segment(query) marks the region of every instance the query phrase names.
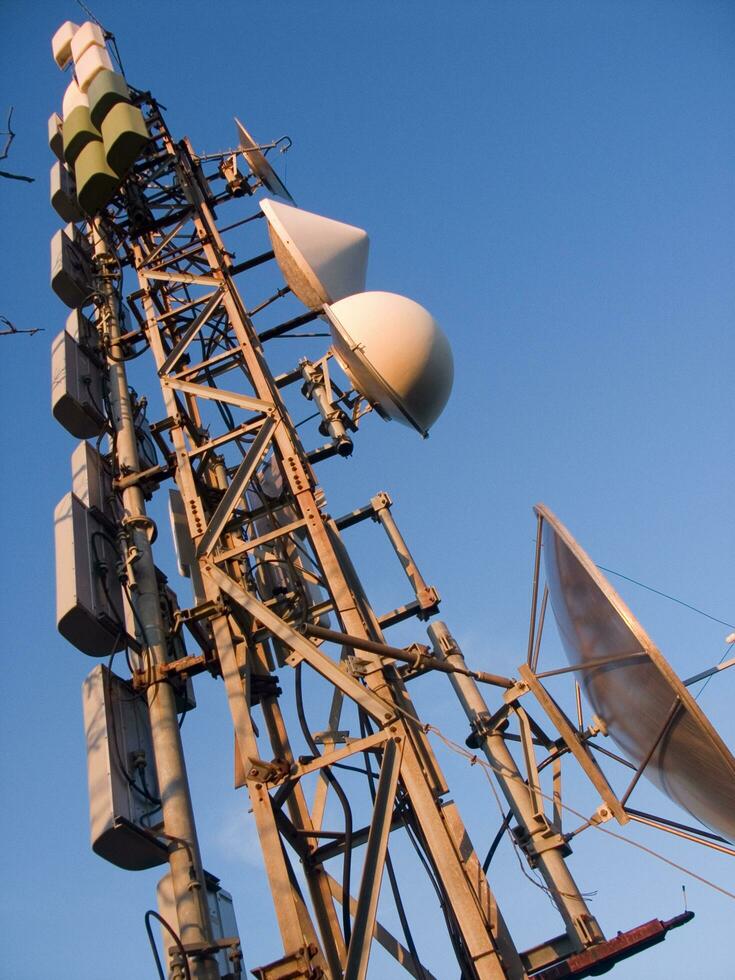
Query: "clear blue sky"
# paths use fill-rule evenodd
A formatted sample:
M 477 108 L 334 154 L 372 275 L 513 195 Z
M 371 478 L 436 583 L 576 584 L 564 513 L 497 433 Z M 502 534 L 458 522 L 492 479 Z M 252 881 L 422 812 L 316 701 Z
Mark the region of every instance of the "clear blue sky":
M 443 616 L 479 668 L 511 674 L 524 657 L 534 533 L 531 505 L 541 499 L 559 514 L 597 561 L 728 620 L 732 620 L 732 324 L 735 305 L 735 132 L 735 6 L 731 3 L 633 0 L 474 2 L 149 3 L 94 1 L 92 10 L 117 37 L 129 80 L 167 105 L 170 128 L 205 153 L 233 145 L 235 113 L 263 141 L 288 133 L 295 145 L 282 162 L 290 189 L 300 206 L 366 227 L 372 240 L 368 287 L 406 293 L 432 310 L 452 340 L 457 381 L 450 406 L 425 444 L 404 428 L 367 418 L 352 460 L 325 465 L 322 477 L 334 514 L 362 504 L 378 489 L 391 491 L 399 520 L 428 578 L 443 594 Z M 0 180 L 0 312 L 22 327 L 44 327 L 42 335 L 0 338 L 5 454 L 2 530 L 4 546 L 2 763 L 3 921 L 7 941 L 0 975 L 15 979 L 123 980 L 154 975 L 141 917 L 155 902 L 156 871 L 132 875 L 104 863 L 89 850 L 80 684 L 93 662 L 69 646 L 55 632 L 52 510 L 68 487 L 72 440 L 49 416 L 49 347 L 67 313 L 48 288 L 48 241 L 60 222 L 48 203 L 46 119 L 59 108 L 66 81 L 51 59 L 50 38 L 63 19 L 85 19 L 76 3 L 5 1 L 0 7 L 2 113 L 12 103 L 17 136 L 3 168 L 36 176 L 34 185 Z M 576 845 L 573 868 L 607 934 L 682 911 L 681 883 L 698 918 L 659 947 L 617 968 L 617 978 L 731 977 L 733 901 L 634 849 L 590 831 Z M 244 796 L 232 790 L 232 738 L 221 688 L 208 678 L 196 690 L 200 704 L 184 728 L 205 864 L 234 894 L 247 966 L 268 962 L 279 950 Z M 690 675 L 720 659 L 728 629 L 631 585 L 613 580 L 681 675 Z M 523 876 L 506 845 L 493 866 L 493 886 L 521 946 L 559 930 L 547 901 Z M 480 852 L 495 833 L 499 816 L 482 777 L 438 750 Z M 735 893 L 735 861 L 646 831 L 621 831 Z M 379 573 L 369 533 L 355 536 L 357 562 L 379 611 L 406 600 L 400 579 Z M 422 714 L 461 742 L 467 727 L 438 679 L 415 689 Z M 734 674 L 714 680 L 700 701 L 731 745 L 735 745 Z M 440 980 L 457 975 L 429 934 L 416 939 Z M 571 773 L 566 783 L 569 804 L 590 813 L 595 796 Z M 682 818 L 657 792 L 643 788 L 638 804 Z M 562 656 L 549 628 L 548 664 Z

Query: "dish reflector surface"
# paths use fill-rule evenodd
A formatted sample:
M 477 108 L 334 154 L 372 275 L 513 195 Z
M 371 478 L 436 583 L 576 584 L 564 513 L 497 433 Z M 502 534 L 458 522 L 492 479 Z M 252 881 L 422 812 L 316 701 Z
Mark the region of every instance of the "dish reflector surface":
M 267 160 L 263 152 L 239 120 L 235 118 L 238 134 L 240 148 L 248 163 L 252 172 L 271 193 L 294 204 L 293 199 L 288 191 Z
M 267 199 L 260 202 L 260 206 L 268 221 L 269 232 L 277 262 L 290 289 L 305 305 L 315 309 L 364 290 L 369 246 L 369 237 L 363 229 Z
M 430 313 L 415 301 L 393 293 L 373 291 L 359 293 L 325 307 L 337 358 L 356 389 L 372 403 L 383 417 L 396 420 L 413 428 L 425 436 L 444 408 L 451 392 L 453 380 L 453 357 L 447 338 Z
M 569 663 L 588 666 L 575 672 L 596 714 L 605 722 L 609 733 L 624 755 L 637 767 L 642 764 L 663 730 L 663 734 L 643 774 L 701 823 L 731 841 L 735 841 L 735 759 L 680 679 L 643 629 L 625 603 L 564 526 L 541 504 L 534 509 L 543 518 L 542 539 L 549 596 Z M 596 661 L 615 657 L 615 661 L 594 666 Z M 671 715 L 678 699 L 678 709 Z

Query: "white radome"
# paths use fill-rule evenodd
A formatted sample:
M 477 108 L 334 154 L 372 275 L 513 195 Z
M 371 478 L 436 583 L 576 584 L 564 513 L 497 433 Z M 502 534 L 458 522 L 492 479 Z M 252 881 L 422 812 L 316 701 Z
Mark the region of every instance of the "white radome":
M 369 248 L 368 233 L 363 229 L 266 198 L 259 204 L 268 221 L 269 233 L 277 262 L 290 289 L 306 306 L 316 309 L 364 290 Z
M 429 430 L 444 409 L 451 392 L 454 372 L 452 352 L 446 336 L 433 317 L 424 307 L 409 298 L 389 292 L 371 291 L 353 295 L 325 307 L 332 335 L 336 357 L 356 389 L 372 403 L 381 415 L 412 427 L 426 437 Z

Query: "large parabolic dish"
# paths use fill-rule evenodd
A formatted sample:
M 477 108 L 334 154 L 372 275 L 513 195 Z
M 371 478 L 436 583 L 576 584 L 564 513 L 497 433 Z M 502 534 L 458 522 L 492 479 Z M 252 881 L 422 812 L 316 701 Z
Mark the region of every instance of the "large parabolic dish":
M 538 504 L 534 511 L 542 518 L 542 544 L 549 597 L 566 653 L 571 665 L 581 665 L 576 674 L 593 709 L 628 760 L 639 768 L 656 745 L 644 771 L 645 776 L 701 823 L 731 841 L 735 841 L 735 759 L 708 719 L 621 598 L 568 531 L 546 507 Z

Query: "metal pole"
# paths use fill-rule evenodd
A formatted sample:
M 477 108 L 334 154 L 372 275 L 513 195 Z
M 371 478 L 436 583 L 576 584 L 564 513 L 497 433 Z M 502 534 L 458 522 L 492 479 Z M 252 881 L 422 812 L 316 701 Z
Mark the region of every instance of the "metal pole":
M 401 753 L 395 740 L 391 739 L 385 743 L 383 759 L 374 805 L 374 810 L 366 848 L 363 873 L 354 918 L 354 925 L 345 968 L 345 980 L 365 980 L 367 973 L 382 878 L 400 769 Z
M 550 834 L 550 824 L 544 819 L 541 825 L 536 817 L 531 794 L 500 732 L 483 730 L 483 725 L 491 714 L 474 680 L 465 673 L 456 672 L 448 674 L 455 692 L 477 736 L 477 740 L 490 764 L 516 821 L 527 832 L 535 851 L 533 857 L 551 893 L 553 899 L 565 923 L 569 938 L 580 951 L 593 943 L 605 939 L 602 931 L 587 906 L 567 867 L 561 849 L 566 845 L 559 834 Z M 436 620 L 428 629 L 436 655 L 458 668 L 467 668 L 461 651 L 444 623 Z M 554 835 L 558 842 L 549 844 Z
M 147 696 L 156 769 L 160 792 L 165 837 L 172 841 L 169 860 L 181 942 L 187 947 L 211 948 L 212 938 L 204 888 L 201 862 L 176 709 L 175 694 L 169 683 L 159 682 L 148 685 Z M 146 513 L 143 493 L 137 484 L 122 489 L 127 568 L 131 597 L 149 669 L 153 670 L 168 661 L 165 628 L 161 612 L 159 589 L 150 541 L 153 525 Z M 109 252 L 99 227 L 94 227 L 95 256 L 97 261 L 97 288 L 104 301 L 101 313 L 101 328 L 109 350 L 108 379 L 117 472 L 129 475 L 140 472 L 135 425 L 120 337 L 119 306 L 114 284 L 117 261 Z M 189 967 L 193 980 L 218 980 L 220 973 L 212 955 L 190 956 Z
M 530 665 L 532 663 L 537 610 L 540 558 L 542 543 L 542 535 L 543 517 L 537 513 L 537 531 L 535 549 L 532 599 L 530 617 L 527 657 L 527 663 Z
M 371 499 L 375 515 L 374 519 L 382 525 L 397 555 L 420 603 L 422 599 L 430 602 L 433 597 L 433 593 L 421 574 L 415 562 L 408 546 L 400 531 L 390 510 L 392 503 L 391 499 L 386 492 L 381 492 Z

